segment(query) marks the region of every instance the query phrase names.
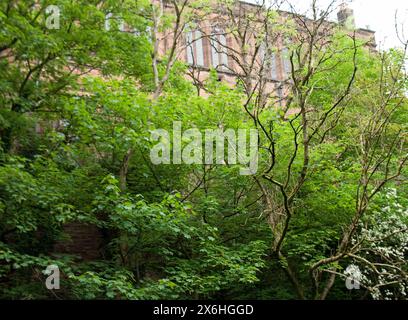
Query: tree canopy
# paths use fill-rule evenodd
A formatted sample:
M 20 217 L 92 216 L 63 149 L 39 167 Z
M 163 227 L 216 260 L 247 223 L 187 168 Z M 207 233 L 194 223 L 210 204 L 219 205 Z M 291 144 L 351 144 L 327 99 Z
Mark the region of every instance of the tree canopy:
M 381 52 L 370 50 L 356 34 L 335 26 L 329 31 L 323 22 L 330 15 L 328 10 L 307 20 L 295 14 L 289 23 L 275 28 L 279 19 L 276 9 L 262 6 L 263 14 L 243 13 L 240 22 L 226 18 L 226 33 L 242 45 L 239 51 L 225 48 L 243 69 L 235 73 L 236 84 L 219 81 L 219 70 L 212 69 L 204 81 L 194 77 L 195 70 L 177 55 L 188 27 L 217 5 L 228 14 L 233 14 L 234 1 L 170 1 L 173 10 L 164 10 L 162 1 L 131 1 L 34 0 L 0 2 L 0 299 L 406 299 L 408 287 L 408 243 L 407 134 L 408 112 L 406 62 L 407 41 L 402 48 Z M 258 129 L 259 167 L 255 175 L 241 175 L 238 164 L 184 164 L 154 165 L 150 159 L 153 130 L 161 129 L 172 132 L 174 121 L 179 121 L 185 129 Z M 284 83 L 285 101 L 277 101 L 274 91 L 266 95 L 269 80 L 264 71 L 269 62 L 254 63 L 265 40 L 272 46 L 274 36 L 294 39 L 288 47 L 290 70 Z M 57 244 L 73 242 L 66 226 L 72 223 L 96 227 L 102 236 L 98 259 L 87 259 L 71 252 L 58 252 Z M 46 290 L 44 270 L 50 265 L 57 265 L 61 273 L 61 290 Z M 59 29 L 47 28 L 48 5 L 58 6 L 60 13 Z M 159 33 L 173 35 L 175 46 L 159 56 Z M 361 290 L 349 290 L 345 283 L 348 278 L 357 274 Z M 249 50 L 243 36 L 251 34 L 256 39 L 253 51 Z M 261 18 L 263 23 L 258 28 L 253 23 Z

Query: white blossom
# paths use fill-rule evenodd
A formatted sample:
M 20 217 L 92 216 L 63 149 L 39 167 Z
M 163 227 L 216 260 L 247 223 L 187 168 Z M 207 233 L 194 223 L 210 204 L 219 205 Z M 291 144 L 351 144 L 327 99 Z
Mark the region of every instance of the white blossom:
M 369 290 L 373 299 L 406 299 L 408 290 L 407 266 L 408 246 L 408 208 L 401 205 L 398 201 L 398 195 L 395 189 L 387 189 L 385 197 L 387 202 L 385 206 L 380 209 L 369 214 L 366 221 L 361 223 L 358 235 L 353 239 L 352 244 L 361 243 L 359 250 L 357 254 L 361 259 L 355 259 L 355 265 L 350 266 L 352 273 L 356 271 L 356 267 L 361 273 L 361 284 Z

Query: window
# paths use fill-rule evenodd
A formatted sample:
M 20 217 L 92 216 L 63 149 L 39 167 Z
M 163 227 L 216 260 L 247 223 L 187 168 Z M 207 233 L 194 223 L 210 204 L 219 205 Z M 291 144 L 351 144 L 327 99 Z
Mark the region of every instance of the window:
M 284 95 L 283 90 L 282 83 L 278 83 L 276 87 L 277 98 L 277 102 L 279 106 L 283 106 Z
M 227 45 L 227 41 L 226 36 L 223 30 L 219 28 L 215 28 L 211 36 L 211 54 L 212 66 L 217 69 L 221 68 L 226 69 L 228 66 Z
M 278 80 L 278 69 L 277 62 L 278 62 L 276 53 L 272 51 L 274 49 L 268 48 L 268 46 L 264 43 L 260 46 L 259 50 L 259 54 L 261 61 L 261 65 L 262 63 L 266 74 L 266 76 L 272 80 Z
M 195 66 L 204 66 L 204 56 L 203 45 L 202 32 L 198 30 L 194 30 L 196 31 L 191 31 L 187 32 L 186 36 L 187 48 L 187 60 L 188 64 Z
M 110 31 L 111 27 L 111 23 L 110 19 L 111 20 L 113 15 L 112 13 L 108 13 L 105 17 L 105 29 L 106 31 Z
M 118 30 L 123 32 L 124 30 L 125 32 L 125 25 L 123 20 L 121 19 L 115 18 L 112 13 L 107 13 L 105 17 L 105 29 L 106 31 L 110 31 L 111 29 L 111 22 L 114 20 L 118 20 L 116 21 Z
M 290 55 L 291 55 L 288 48 L 286 47 L 284 47 L 281 52 L 282 54 L 282 58 L 283 70 L 286 76 L 289 78 L 292 72 L 292 68 L 290 59 Z
M 277 56 L 275 52 L 272 52 L 271 57 L 270 67 L 270 71 L 271 79 L 274 80 L 278 80 L 278 75 L 277 60 Z

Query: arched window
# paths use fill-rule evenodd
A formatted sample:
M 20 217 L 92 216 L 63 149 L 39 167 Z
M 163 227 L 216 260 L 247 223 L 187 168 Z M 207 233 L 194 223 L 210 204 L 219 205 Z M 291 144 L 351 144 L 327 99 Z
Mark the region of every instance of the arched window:
M 228 69 L 227 41 L 226 34 L 222 28 L 217 27 L 213 29 L 210 40 L 211 42 L 211 63 L 214 68 L 219 69 Z
M 188 64 L 192 65 L 193 66 L 204 66 L 204 58 L 203 43 L 203 39 L 202 32 L 199 30 L 196 30 L 192 31 L 188 31 L 186 34 L 186 40 L 187 60 Z
M 263 67 L 265 73 L 267 78 L 271 78 L 269 79 L 277 81 L 279 80 L 278 71 L 278 56 L 274 49 L 274 48 L 269 47 L 269 46 L 266 41 L 262 43 L 259 48 L 259 52 L 260 62 Z
M 286 47 L 284 47 L 281 51 L 282 58 L 283 70 L 287 78 L 291 76 L 292 69 L 291 62 L 290 58 L 291 56 L 290 50 Z
M 292 71 L 292 67 L 291 58 L 292 52 L 290 48 L 291 46 L 291 39 L 284 37 L 281 51 L 282 67 L 284 76 L 286 79 L 291 78 Z

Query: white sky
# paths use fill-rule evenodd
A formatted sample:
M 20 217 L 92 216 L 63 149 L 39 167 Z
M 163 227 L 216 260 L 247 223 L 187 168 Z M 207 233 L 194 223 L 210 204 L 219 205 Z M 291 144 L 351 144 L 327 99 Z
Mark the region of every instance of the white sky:
M 350 4 L 350 0 L 348 0 L 349 5 L 354 11 L 356 26 L 360 28 L 367 28 L 376 31 L 376 40 L 380 48 L 388 48 L 397 46 L 401 46 L 401 44 L 397 37 L 395 29 L 395 15 L 397 10 L 399 25 L 404 24 L 403 28 L 405 31 L 405 38 L 408 39 L 408 0 L 353 0 Z M 287 0 L 293 5 L 302 13 L 310 7 L 311 0 Z M 318 2 L 324 9 L 324 5 L 330 2 L 332 0 L 318 0 Z M 256 3 L 258 0 L 248 0 L 246 1 Z M 286 10 L 288 9 L 282 6 L 282 9 Z M 334 15 L 333 19 L 336 19 L 336 15 Z
M 401 31 L 401 24 L 404 24 L 403 28 L 406 34 L 405 37 L 408 36 L 408 0 L 355 0 L 351 5 L 355 12 L 355 18 L 357 27 L 365 27 L 368 25 L 372 30 L 376 31 L 376 39 L 380 47 L 388 48 L 398 46 L 402 45 L 401 44 L 396 35 L 395 22 L 395 15 L 397 11 L 397 21 L 399 21 L 399 28 Z

